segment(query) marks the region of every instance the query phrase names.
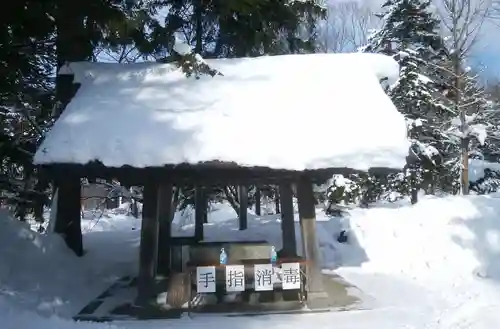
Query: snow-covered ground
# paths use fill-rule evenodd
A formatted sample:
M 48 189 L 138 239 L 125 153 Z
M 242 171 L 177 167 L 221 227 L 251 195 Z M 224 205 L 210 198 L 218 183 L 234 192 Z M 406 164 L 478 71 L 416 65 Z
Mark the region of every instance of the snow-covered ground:
M 500 223 L 497 217 L 500 206 L 500 195 L 435 198 L 426 196 L 414 207 L 405 203 L 383 204 L 367 209 L 355 209 L 341 222 L 337 219 L 329 219 L 318 210 L 318 234 L 324 267 L 339 274 L 358 287 L 368 296 L 370 310 L 304 315 L 282 315 L 250 317 L 238 322 L 238 328 L 251 329 L 269 326 L 276 328 L 374 328 L 464 328 L 491 329 L 500 327 Z M 58 236 L 39 234 L 2 214 L 0 221 L 0 320 L 2 329 L 41 328 L 45 329 L 162 328 L 173 326 L 185 329 L 234 327 L 234 323 L 227 317 L 197 315 L 194 319 L 185 318 L 178 320 L 116 322 L 112 324 L 76 323 L 69 319 L 117 278 L 136 271 L 140 221 L 122 214 L 84 220 L 84 242 L 88 252 L 84 258 L 78 259 L 65 249 L 64 244 Z M 210 239 L 229 238 L 239 239 L 234 211 L 221 204 L 211 215 L 205 231 Z M 280 223 L 276 216 L 256 217 L 251 215 L 247 235 L 280 245 Z M 176 235 L 191 234 L 190 215 L 177 214 L 174 227 Z M 341 227 L 349 227 L 350 244 L 340 244 L 334 239 Z

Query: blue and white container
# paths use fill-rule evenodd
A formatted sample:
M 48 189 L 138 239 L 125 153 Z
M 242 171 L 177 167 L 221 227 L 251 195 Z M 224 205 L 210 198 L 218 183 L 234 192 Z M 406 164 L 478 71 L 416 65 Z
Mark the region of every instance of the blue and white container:
M 226 265 L 227 263 L 227 253 L 226 253 L 224 248 L 221 248 L 220 259 L 220 264 L 222 265 Z
M 271 252 L 270 254 L 271 264 L 276 265 L 277 261 L 277 254 L 276 250 L 274 246 L 271 246 Z

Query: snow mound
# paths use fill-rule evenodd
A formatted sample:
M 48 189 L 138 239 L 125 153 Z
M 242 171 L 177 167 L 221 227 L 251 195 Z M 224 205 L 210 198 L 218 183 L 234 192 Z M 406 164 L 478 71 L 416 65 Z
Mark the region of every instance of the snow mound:
M 112 329 L 118 327 L 106 325 L 97 325 L 94 323 L 73 322 L 75 321 L 60 318 L 56 316 L 43 317 L 38 314 L 29 311 L 20 307 L 15 306 L 12 302 L 5 299 L 0 294 L 0 313 L 1 329 L 32 329 L 36 328 L 47 329 L 94 329 L 98 328 L 107 329 Z
M 84 242 L 93 242 L 95 248 L 87 248 L 88 254 L 82 258 L 78 258 L 68 249 L 60 236 L 55 234 L 41 234 L 33 231 L 27 223 L 22 223 L 11 218 L 5 210 L 0 209 L 0 298 L 14 303 L 25 309 L 44 315 L 59 315 L 65 317 L 72 317 L 91 300 L 99 294 L 113 282 L 128 266 L 120 267 L 120 252 L 116 252 L 118 248 L 110 250 L 116 259 L 113 264 L 109 262 L 111 256 L 107 255 L 107 262 L 101 259 L 104 250 L 97 242 L 103 241 L 98 237 L 109 238 L 109 236 L 95 236 Z M 126 245 L 121 243 L 119 247 L 121 252 L 126 252 Z
M 398 203 L 370 209 L 356 209 L 352 211 L 350 219 L 351 235 L 356 237 L 359 249 L 366 251 L 366 261 L 359 263 L 364 271 L 383 273 L 402 274 L 412 278 L 438 277 L 451 271 L 457 276 L 467 278 L 478 276 L 483 278 L 500 279 L 500 222 L 497 217 L 500 206 L 499 195 L 452 197 L 439 198 L 427 196 L 414 206 L 402 205 Z
M 187 78 L 180 68 L 172 64 L 150 63 L 125 64 L 99 63 L 73 63 L 64 70 L 75 73 L 75 81 L 83 84 L 35 153 L 34 161 L 38 164 L 65 163 L 85 164 L 97 160 L 109 167 L 128 165 L 137 168 L 219 161 L 238 164 L 242 166 L 295 170 L 343 167 L 365 170 L 374 167 L 403 168 L 408 151 L 407 131 L 404 120 L 382 88 L 379 80 L 388 76 L 390 80 L 399 74 L 399 67 L 393 59 L 385 55 L 356 53 L 352 54 L 314 54 L 271 56 L 248 58 L 206 60 L 209 66 L 222 72 L 222 76 L 203 76 L 199 79 Z M 273 143 L 269 143 L 267 135 L 253 132 L 274 131 Z M 294 145 L 294 152 L 289 152 L 289 145 Z M 287 124 L 275 125 L 285 119 Z M 344 143 L 331 143 L 342 139 Z
M 342 312 L 319 315 L 247 318 L 244 328 L 257 328 L 265 322 L 275 328 L 305 327 L 330 328 L 333 322 L 339 328 L 375 328 L 486 329 L 499 327 L 498 315 L 500 311 L 500 222 L 497 217 L 500 206 L 500 194 L 485 196 L 449 197 L 441 198 L 426 196 L 413 206 L 406 202 L 377 204 L 367 209 L 352 209 L 349 216 L 342 219 L 325 216 L 321 210 L 317 211 L 317 233 L 324 267 L 333 269 L 351 283 L 376 300 L 373 310 L 360 312 Z M 67 251 L 59 237 L 31 232 L 26 225 L 10 219 L 5 213 L 0 218 L 0 319 L 2 329 L 31 329 L 37 327 L 46 329 L 109 328 L 160 328 L 168 324 L 161 322 L 116 323 L 117 327 L 105 324 L 77 323 L 57 317 L 57 315 L 74 315 L 81 307 L 81 300 L 88 302 L 110 285 L 102 283 L 113 270 L 117 275 L 123 270 L 120 266 L 126 261 L 136 265 L 137 239 L 140 233 L 137 220 L 120 216 L 110 217 L 93 225 L 94 229 L 84 234 L 89 252 L 84 258 L 77 258 Z M 280 215 L 264 216 L 249 215 L 249 229 L 244 232 L 238 231 L 235 213 L 227 204 L 215 205 L 205 229 L 207 240 L 263 239 L 281 247 Z M 171 325 L 186 328 L 222 328 L 227 326 L 227 318 L 199 316 L 199 318 L 175 320 Z M 177 213 L 174 225 L 174 235 L 190 235 L 193 229 L 189 214 Z M 349 231 L 349 240 L 346 244 L 335 241 L 341 230 Z M 299 252 L 301 249 L 300 234 L 296 223 Z

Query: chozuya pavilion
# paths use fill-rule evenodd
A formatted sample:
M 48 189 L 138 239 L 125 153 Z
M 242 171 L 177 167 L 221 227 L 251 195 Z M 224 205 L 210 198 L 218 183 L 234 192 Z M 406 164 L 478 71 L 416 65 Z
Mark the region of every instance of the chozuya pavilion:
M 386 172 L 403 168 L 408 151 L 407 131 L 404 119 L 384 92 L 381 81 L 394 81 L 399 76 L 399 67 L 392 58 L 378 54 L 355 53 L 351 54 L 316 54 L 269 56 L 253 58 L 206 60 L 206 64 L 221 74 L 187 77 L 177 63 L 147 63 L 125 64 L 68 62 L 59 72 L 59 98 L 67 106 L 36 152 L 35 162 L 47 171 L 58 185 L 57 224 L 68 245 L 79 254 L 83 254 L 80 226 L 80 181 L 81 177 L 119 180 L 122 184 L 144 186 L 143 208 L 136 304 L 142 306 L 154 304 L 158 293 L 157 282 L 160 275 L 171 277 L 172 300 L 185 301 L 191 266 L 206 266 L 218 261 L 220 245 L 207 245 L 203 252 L 190 252 L 190 257 L 175 261 L 173 250 L 182 245 L 197 251 L 203 244 L 203 188 L 215 185 L 246 186 L 264 184 L 279 184 L 284 202 L 291 202 L 293 191 L 298 198 L 302 248 L 296 252 L 293 213 L 283 208 L 283 249 L 292 262 L 299 262 L 304 267 L 306 303 L 310 309 L 327 307 L 328 303 L 321 275 L 315 220 L 314 184 L 322 183 L 334 174 L 364 171 Z M 172 205 L 172 187 L 194 184 L 197 190 L 197 211 L 194 237 L 185 238 L 171 237 Z M 257 264 L 234 250 L 238 249 L 225 240 L 226 249 L 234 264 Z M 246 219 L 246 210 L 239 219 Z M 212 247 L 216 249 L 215 253 L 207 251 Z

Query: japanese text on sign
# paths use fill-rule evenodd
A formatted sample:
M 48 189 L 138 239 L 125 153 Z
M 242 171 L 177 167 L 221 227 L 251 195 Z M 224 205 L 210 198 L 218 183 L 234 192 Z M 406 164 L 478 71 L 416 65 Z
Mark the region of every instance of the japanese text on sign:
M 216 293 L 216 272 L 214 266 L 206 266 L 204 267 L 197 267 L 196 279 L 197 287 L 197 293 Z
M 273 268 L 272 264 L 256 264 L 254 267 L 254 287 L 255 291 L 269 291 L 273 290 Z
M 226 269 L 226 291 L 231 292 L 240 292 L 245 290 L 245 276 L 244 265 L 229 265 L 225 267 Z
M 282 289 L 285 290 L 300 289 L 301 285 L 300 267 L 299 263 L 282 263 Z

